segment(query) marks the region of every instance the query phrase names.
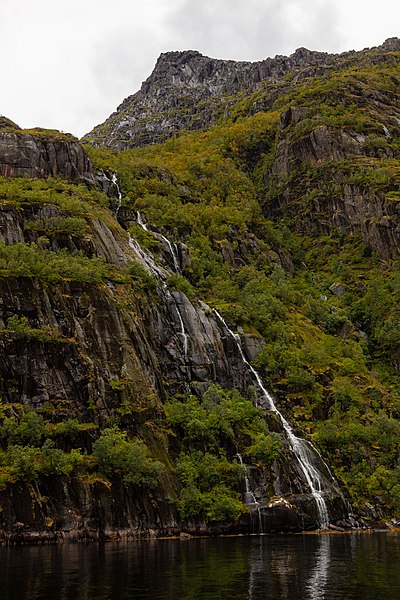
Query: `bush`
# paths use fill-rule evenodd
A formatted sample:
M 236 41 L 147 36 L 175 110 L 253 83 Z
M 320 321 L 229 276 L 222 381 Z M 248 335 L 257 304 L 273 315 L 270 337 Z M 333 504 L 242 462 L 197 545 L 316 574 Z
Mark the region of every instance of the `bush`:
M 108 266 L 102 258 L 98 257 L 88 258 L 80 252 L 69 253 L 65 248 L 54 252 L 48 250 L 43 247 L 48 240 L 41 237 L 36 243 L 27 244 L 19 243 L 7 247 L 3 242 L 0 242 L 0 275 L 5 276 L 35 277 L 40 280 L 52 283 L 56 283 L 63 279 L 69 279 L 87 283 L 99 282 L 108 275 Z
M 262 431 L 267 429 L 259 409 L 254 406 L 250 401 L 245 399 L 235 390 L 223 390 L 219 385 L 211 385 L 204 394 L 202 400 L 192 396 L 167 402 L 165 408 L 168 421 L 173 425 L 183 429 L 183 443 L 185 447 L 197 448 L 205 451 L 215 450 L 229 443 L 240 440 L 243 436 L 249 435 L 250 431 Z
M 146 290 L 150 292 L 155 290 L 157 285 L 157 281 L 155 277 L 147 271 L 145 267 L 140 263 L 136 261 L 132 261 L 128 266 L 127 271 L 129 275 L 132 279 L 136 286 L 141 289 Z
M 0 428 L 0 438 L 4 443 L 12 445 L 14 444 L 21 445 L 31 445 L 36 446 L 40 445 L 45 429 L 45 424 L 42 416 L 32 409 L 26 408 L 20 418 L 10 417 L 5 417 Z
M 246 449 L 246 454 L 248 455 L 256 461 L 260 463 L 265 463 L 269 464 L 278 458 L 282 452 L 282 445 L 281 436 L 274 432 L 267 435 L 262 433 L 257 435 L 254 442 L 250 447 Z
M 80 450 L 76 449 L 73 449 L 68 453 L 54 447 L 54 442 L 47 439 L 42 448 L 42 464 L 40 469 L 43 474 L 48 475 L 69 475 L 76 469 L 81 466 L 85 465 L 86 457 L 82 455 Z
M 178 509 L 182 518 L 192 517 L 202 515 L 209 521 L 218 521 L 237 520 L 246 509 L 237 490 L 243 478 L 244 467 L 236 462 L 230 463 L 224 456 L 218 457 L 212 454 L 193 451 L 186 454 L 181 454 L 177 462 L 176 472 L 180 481 L 183 485 L 178 502 Z
M 181 292 L 185 294 L 188 298 L 192 299 L 195 297 L 196 293 L 194 288 L 186 278 L 179 274 L 173 274 L 167 278 L 166 283 L 170 290 L 176 290 Z
M 68 217 L 57 216 L 33 221 L 27 221 L 25 224 L 25 230 L 41 232 L 45 234 L 52 234 L 56 233 L 69 235 L 77 237 L 83 237 L 87 232 L 88 228 L 85 220 L 78 217 Z
M 122 432 L 115 426 L 102 431 L 100 437 L 93 445 L 93 454 L 95 465 L 100 473 L 113 479 L 116 475 L 121 477 L 126 484 L 132 484 L 142 486 L 148 488 L 154 488 L 157 484 L 159 476 L 164 467 L 162 463 L 151 458 L 148 450 L 143 442 L 139 440 L 128 440 L 126 433 Z

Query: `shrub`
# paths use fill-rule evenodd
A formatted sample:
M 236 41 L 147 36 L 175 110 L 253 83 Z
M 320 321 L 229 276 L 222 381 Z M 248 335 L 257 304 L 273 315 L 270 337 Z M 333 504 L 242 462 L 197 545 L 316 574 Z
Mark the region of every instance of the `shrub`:
M 121 432 L 116 426 L 103 430 L 99 438 L 93 445 L 93 454 L 95 465 L 100 472 L 106 476 L 112 478 L 120 475 L 126 484 L 132 484 L 142 486 L 148 488 L 154 488 L 157 484 L 159 475 L 164 467 L 162 463 L 151 458 L 148 450 L 143 442 L 139 440 L 127 440 L 127 433 Z
M 237 490 L 243 478 L 244 467 L 236 462 L 230 463 L 224 456 L 218 457 L 209 453 L 204 453 L 196 451 L 185 454 L 181 454 L 177 462 L 176 472 L 180 481 L 183 485 L 178 502 L 178 509 L 182 518 L 204 515 L 207 521 L 237 520 L 246 509 Z
M 263 433 L 257 435 L 252 445 L 246 449 L 246 454 L 248 455 L 256 461 L 260 463 L 265 463 L 269 464 L 278 458 L 282 452 L 282 445 L 281 436 L 274 432 L 267 435 Z
M 80 252 L 69 253 L 65 248 L 54 252 L 43 248 L 47 238 L 40 238 L 37 242 L 29 244 L 19 243 L 7 247 L 3 242 L 0 242 L 0 275 L 7 276 L 36 277 L 40 280 L 52 283 L 56 283 L 63 279 L 70 279 L 90 283 L 99 282 L 108 275 L 108 266 L 102 258 L 98 257 L 88 258 Z
M 147 290 L 148 292 L 155 291 L 157 285 L 157 281 L 155 277 L 147 271 L 145 267 L 140 263 L 136 261 L 132 261 L 128 266 L 127 271 L 129 275 L 132 279 L 136 286 L 137 286 L 141 289 Z
M 27 221 L 24 226 L 26 230 L 41 232 L 45 234 L 51 234 L 58 233 L 65 234 L 77 237 L 82 237 L 87 233 L 88 229 L 86 222 L 83 218 L 75 217 L 68 217 L 56 216 L 33 221 Z

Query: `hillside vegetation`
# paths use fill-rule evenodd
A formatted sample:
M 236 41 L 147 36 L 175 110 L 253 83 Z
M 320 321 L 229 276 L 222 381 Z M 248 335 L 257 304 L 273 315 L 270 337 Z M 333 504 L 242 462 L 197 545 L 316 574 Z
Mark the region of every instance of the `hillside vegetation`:
M 201 516 L 207 523 L 236 523 L 248 510 L 243 501 L 244 470 L 237 455 L 255 472 L 268 473 L 268 497 L 274 497 L 273 476 L 289 462 L 287 444 L 275 418 L 256 407 L 257 385 L 208 380 L 191 381 L 189 360 L 181 366 L 182 356 L 165 359 L 173 335 L 182 345 L 182 331 L 160 334 L 166 319 L 162 305 L 186 297 L 203 310 L 217 309 L 235 332 L 254 341 L 253 363 L 283 414 L 301 435 L 312 441 L 364 519 L 400 518 L 400 273 L 399 250 L 400 154 L 399 53 L 387 51 L 332 65 L 321 74 L 290 72 L 280 82 L 259 87 L 255 92 L 233 94 L 213 126 L 199 131 L 181 131 L 163 143 L 121 151 L 83 145 L 104 187 L 54 178 L 0 177 L 0 201 L 3 215 L 13 214 L 15 236 L 0 243 L 0 283 L 16 304 L 4 308 L 0 331 L 5 372 L 15 356 L 41 373 L 37 389 L 13 374 L 3 386 L 0 407 L 0 490 L 6 494 L 14 485 L 28 484 L 42 504 L 40 483 L 72 479 L 96 489 L 132 490 L 143 499 L 142 515 L 165 503 L 172 506 L 182 524 Z M 167 274 L 165 286 L 134 257 L 125 229 Z M 173 269 L 166 258 L 163 236 L 181 250 L 181 269 Z M 43 374 L 52 360 L 61 374 L 53 390 Z M 44 132 L 25 132 L 4 118 L 0 123 L 5 132 L 45 137 Z M 138 213 L 146 221 L 147 231 L 139 224 Z M 46 137 L 63 142 L 56 131 Z
M 123 205 L 145 215 L 147 222 L 176 242 L 182 241 L 189 247 L 190 263 L 181 275 L 172 276 L 169 285 L 198 296 L 222 312 L 235 329 L 254 333 L 264 339 L 264 346 L 254 362 L 288 418 L 315 441 L 337 476 L 346 485 L 357 507 L 372 506 L 395 515 L 400 508 L 399 431 L 400 272 L 396 248 L 386 248 L 382 258 L 361 231 L 334 225 L 329 213 L 329 204 L 352 185 L 365 194 L 365 205 L 374 197 L 396 204 L 400 190 L 400 126 L 392 108 L 399 100 L 399 54 L 390 53 L 377 65 L 354 66 L 316 79 L 306 80 L 276 101 L 270 111 L 244 116 L 254 104 L 254 98 L 241 100 L 232 110 L 234 117 L 206 132 L 182 134 L 162 144 L 117 153 L 86 147 L 94 163 L 117 172 L 124 198 Z M 348 134 L 361 140 L 353 148 L 337 142 L 337 158 L 320 146 L 321 155 L 308 164 L 306 151 L 288 164 L 288 173 L 278 173 L 282 140 L 290 148 L 307 144 L 310 134 L 325 127 L 331 138 Z M 301 115 L 299 121 L 285 126 L 279 116 L 290 110 Z M 313 212 L 315 200 L 328 207 L 323 217 Z M 138 224 L 132 231 L 139 236 L 143 233 Z M 257 104 L 262 101 L 262 92 L 257 92 Z

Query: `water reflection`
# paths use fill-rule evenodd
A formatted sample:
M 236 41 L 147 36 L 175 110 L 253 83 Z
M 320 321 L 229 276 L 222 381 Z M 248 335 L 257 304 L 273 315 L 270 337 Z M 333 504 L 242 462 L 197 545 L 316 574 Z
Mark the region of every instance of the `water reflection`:
M 400 599 L 400 538 L 396 535 L 317 535 L 255 536 L 239 538 L 198 539 L 185 542 L 166 540 L 98 545 L 66 545 L 62 547 L 0 548 L 0 600 L 143 600 L 218 600 L 227 597 L 231 600 L 335 600 L 352 599 L 375 600 L 383 596 L 388 600 Z
M 319 547 L 316 553 L 315 561 L 315 565 L 312 570 L 310 576 L 307 586 L 308 596 L 309 600 L 323 600 L 325 597 L 325 589 L 328 582 L 330 562 L 330 545 L 331 535 L 319 535 Z

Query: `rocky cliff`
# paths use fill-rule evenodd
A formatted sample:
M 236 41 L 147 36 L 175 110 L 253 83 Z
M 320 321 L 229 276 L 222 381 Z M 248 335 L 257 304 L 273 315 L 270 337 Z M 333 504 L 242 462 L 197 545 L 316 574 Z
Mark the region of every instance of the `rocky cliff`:
M 7 177 L 50 177 L 62 176 L 72 180 L 86 182 L 93 185 L 95 181 L 89 159 L 83 150 L 77 139 L 70 135 L 63 134 L 57 131 L 35 130 L 31 132 L 22 130 L 8 119 L 0 116 L 0 176 Z
M 328 234 L 336 230 L 361 236 L 366 243 L 386 259 L 399 252 L 397 197 L 387 195 L 398 188 L 395 174 L 400 117 L 398 106 L 399 79 L 396 71 L 400 41 L 393 37 L 377 48 L 335 55 L 299 49 L 289 57 L 280 56 L 255 63 L 227 61 L 211 59 L 193 51 L 167 53 L 161 55 L 151 76 L 144 82 L 140 91 L 126 99 L 109 119 L 83 138 L 91 144 L 122 149 L 163 141 L 183 130 L 188 131 L 235 122 L 249 115 L 279 113 L 281 117 L 274 141 L 259 140 L 258 145 L 248 149 L 246 159 L 248 169 L 262 168 L 260 161 L 268 157 L 262 185 L 257 188 L 267 216 L 274 219 L 287 218 L 302 233 L 316 230 Z
M 199 398 L 214 384 L 246 395 L 258 383 L 249 364 L 262 345 L 251 335 L 242 335 L 243 351 L 226 325 L 207 305 L 167 286 L 168 277 L 184 266 L 178 254 L 171 257 L 172 245 L 157 231 L 147 233 L 162 243 L 154 257 L 123 229 L 135 217 L 128 211 L 122 211 L 118 221 L 100 200 L 90 162 L 76 142 L 59 141 L 45 161 L 39 149 L 46 147 L 39 136 L 2 133 L 4 175 L 22 174 L 18 169 L 34 169 L 23 174 L 67 175 L 74 164 L 73 176 L 92 184 L 92 191 L 65 181 L 3 178 L 0 236 L 2 260 L 0 326 L 0 388 L 2 400 L 2 433 L 0 538 L 11 542 L 68 539 L 99 539 L 178 534 L 182 531 L 209 533 L 225 531 L 292 530 L 316 527 L 319 523 L 318 510 L 299 462 L 286 441 L 280 458 L 271 465 L 254 465 L 249 476 L 240 471 L 238 491 L 252 485 L 252 500 L 240 518 L 205 520 L 203 514 L 183 517 L 177 510 L 182 486 L 173 467 L 182 434 L 177 426 L 165 421 L 164 402 L 190 393 Z M 164 466 L 156 488 L 126 483 L 118 471 L 105 477 L 90 467 L 96 440 L 115 423 L 132 437 L 143 440 L 154 459 Z M 320 470 L 332 522 L 348 519 L 348 510 L 335 483 L 316 453 L 312 459 Z M 281 422 L 269 410 L 261 389 L 256 389 L 263 416 L 279 438 L 285 434 Z M 235 456 L 241 448 L 232 438 L 226 449 L 231 468 L 241 468 Z M 56 461 L 79 455 L 87 467 L 75 470 Z M 80 214 L 85 226 L 85 234 L 69 229 L 78 225 L 70 214 Z M 70 263 L 61 271 L 56 260 L 68 255 Z M 97 277 L 89 270 L 100 265 L 109 269 Z M 25 163 L 26 143 L 34 151 Z M 136 265 L 133 280 L 127 274 L 131 264 Z M 39 186 L 39 191 L 32 197 L 33 186 Z

